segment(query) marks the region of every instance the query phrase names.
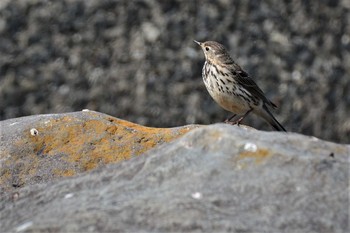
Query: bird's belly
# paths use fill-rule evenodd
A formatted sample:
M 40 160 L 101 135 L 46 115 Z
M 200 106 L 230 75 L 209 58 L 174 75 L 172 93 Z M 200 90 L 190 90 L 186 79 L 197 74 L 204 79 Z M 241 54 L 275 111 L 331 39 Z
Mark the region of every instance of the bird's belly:
M 229 93 L 224 93 L 217 90 L 216 91 L 208 89 L 209 93 L 212 97 L 220 106 L 226 110 L 239 115 L 241 114 L 245 114 L 251 108 L 247 102 L 239 96 Z

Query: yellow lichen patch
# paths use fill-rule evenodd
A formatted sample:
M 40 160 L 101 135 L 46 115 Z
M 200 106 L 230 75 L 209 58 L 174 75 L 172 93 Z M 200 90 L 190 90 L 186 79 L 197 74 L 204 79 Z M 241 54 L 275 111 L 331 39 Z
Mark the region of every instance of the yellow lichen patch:
M 67 177 L 75 175 L 77 173 L 74 170 L 70 169 L 54 169 L 52 173 L 57 177 Z
M 269 150 L 265 149 L 258 149 L 255 151 L 242 151 L 239 155 L 237 159 L 239 161 L 245 161 L 243 160 L 248 159 L 251 161 L 253 159 L 257 165 L 258 164 L 259 164 L 265 160 L 269 157 L 271 156 L 271 154 Z M 242 165 L 244 164 L 239 164 Z
M 71 169 L 67 170 L 63 170 L 62 172 L 62 176 L 71 176 L 75 175 L 75 171 Z
M 58 115 L 51 115 L 43 116 L 36 121 L 25 126 L 21 134 L 16 136 L 19 139 L 11 143 L 8 154 L 1 171 L 0 183 L 1 187 L 15 188 L 24 185 L 29 181 L 37 177 L 42 177 L 42 179 L 50 179 L 61 177 L 72 176 L 98 167 L 106 164 L 119 162 L 141 154 L 156 146 L 173 140 L 199 126 L 187 126 L 175 128 L 156 128 L 146 127 L 96 112 L 85 112 L 83 113 L 77 113 Z M 31 133 L 35 128 L 35 134 Z
M 175 129 L 157 128 L 146 127 L 115 118 L 109 117 L 105 119 L 88 120 L 74 119 L 74 117 L 64 117 L 59 120 L 54 120 L 46 122 L 45 126 L 36 128 L 42 133 L 36 137 L 31 137 L 32 143 L 34 143 L 34 153 L 49 156 L 53 156 L 59 154 L 64 154 L 66 162 L 71 163 L 76 163 L 80 169 L 84 171 L 93 169 L 100 165 L 128 159 L 133 156 L 139 155 L 161 143 L 171 141 L 192 129 L 191 127 Z

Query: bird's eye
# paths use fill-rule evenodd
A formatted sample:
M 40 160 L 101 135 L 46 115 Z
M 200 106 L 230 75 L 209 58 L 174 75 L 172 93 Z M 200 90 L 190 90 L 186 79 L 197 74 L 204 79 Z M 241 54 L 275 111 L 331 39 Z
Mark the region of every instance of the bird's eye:
M 209 51 L 209 47 L 204 48 L 207 50 L 205 51 Z

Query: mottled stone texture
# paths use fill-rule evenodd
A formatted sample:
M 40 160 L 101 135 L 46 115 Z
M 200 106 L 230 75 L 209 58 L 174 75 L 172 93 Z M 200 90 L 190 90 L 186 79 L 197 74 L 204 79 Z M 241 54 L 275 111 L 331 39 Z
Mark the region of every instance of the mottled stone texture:
M 215 40 L 224 44 L 236 62 L 246 70 L 279 108 L 274 114 L 287 130 L 315 136 L 323 139 L 350 144 L 350 16 L 350 0 L 324 0 L 320 1 L 294 0 L 289 1 L 273 0 L 219 0 L 167 1 L 147 0 L 63 0 L 57 1 L 35 0 L 2 0 L 0 4 L 0 120 L 27 115 L 79 111 L 85 108 L 109 114 L 139 124 L 155 127 L 170 127 L 191 124 L 207 124 L 221 122 L 229 115 L 214 102 L 207 92 L 201 79 L 201 69 L 205 58 L 193 40 Z M 259 129 L 270 130 L 269 125 L 253 116 L 249 116 L 244 123 Z
M 221 124 L 198 128 L 186 134 L 182 138 L 149 151 L 145 154 L 116 164 L 111 164 L 71 178 L 65 178 L 49 183 L 26 186 L 6 195 L 0 199 L 0 215 L 1 230 L 7 232 L 180 232 L 349 232 L 349 162 L 350 147 L 296 134 L 264 132 Z

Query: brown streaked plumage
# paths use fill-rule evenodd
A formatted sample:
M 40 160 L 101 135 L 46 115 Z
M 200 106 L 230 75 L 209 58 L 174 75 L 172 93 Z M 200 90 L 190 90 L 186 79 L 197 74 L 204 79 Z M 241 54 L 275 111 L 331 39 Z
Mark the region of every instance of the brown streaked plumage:
M 270 111 L 268 107 L 276 108 L 276 105 L 266 98 L 265 94 L 257 85 L 254 81 L 239 65 L 235 63 L 226 50 L 224 46 L 217 42 L 213 41 L 202 42 L 194 41 L 202 48 L 206 60 L 202 70 L 202 77 L 208 92 L 217 103 L 226 110 L 235 114 L 224 122 L 228 122 L 226 123 L 239 124 L 251 111 L 264 119 L 274 127 L 277 131 L 286 131 L 282 125 L 277 121 Z M 233 122 L 230 121 L 237 115 L 242 115 L 239 119 Z

